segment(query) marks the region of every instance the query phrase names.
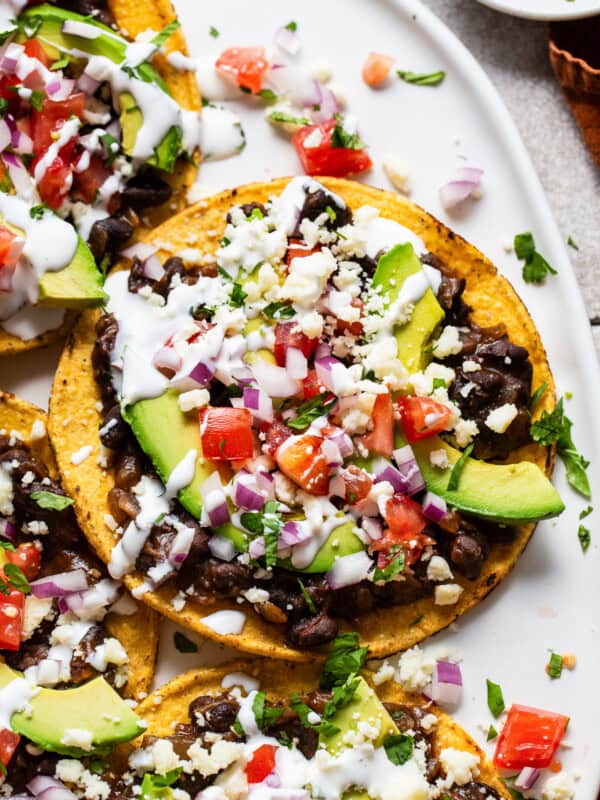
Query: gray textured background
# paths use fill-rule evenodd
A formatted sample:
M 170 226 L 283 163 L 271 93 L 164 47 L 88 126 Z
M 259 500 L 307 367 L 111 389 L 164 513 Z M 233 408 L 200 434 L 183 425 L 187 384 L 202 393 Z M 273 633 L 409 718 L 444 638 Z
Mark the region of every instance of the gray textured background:
M 470 50 L 484 68 L 501 94 L 518 127 L 535 165 L 564 238 L 571 236 L 580 250 L 568 249 L 584 296 L 588 315 L 592 323 L 596 349 L 600 355 L 600 173 L 588 153 L 549 63 L 546 24 L 519 19 L 490 10 L 474 0 L 423 0 L 424 4 L 440 17 Z

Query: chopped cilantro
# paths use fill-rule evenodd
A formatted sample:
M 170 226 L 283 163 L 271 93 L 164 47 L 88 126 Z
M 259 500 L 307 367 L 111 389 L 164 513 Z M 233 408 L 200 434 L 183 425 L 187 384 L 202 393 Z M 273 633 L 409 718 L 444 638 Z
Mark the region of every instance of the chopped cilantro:
M 354 698 L 359 684 L 359 680 L 354 673 L 350 673 L 344 682 L 333 687 L 332 698 L 326 702 L 323 711 L 321 723 L 319 725 L 319 730 L 322 736 L 331 737 L 340 731 L 340 728 L 330 721 L 336 715 L 338 711 L 350 704 Z
M 403 733 L 387 736 L 383 743 L 384 748 L 389 761 L 396 765 L 401 765 L 405 763 L 412 757 L 414 748 L 414 740 L 412 736 Z
M 106 761 L 99 758 L 90 760 L 89 767 L 90 771 L 96 774 L 100 775 L 104 772 L 110 768 L 110 764 Z
M 331 137 L 331 148 L 341 148 L 357 150 L 363 150 L 366 146 L 357 133 L 348 133 L 343 126 L 343 119 L 338 121 L 333 130 Z
M 159 797 L 163 797 L 168 795 L 164 791 L 165 787 L 171 787 L 178 779 L 182 772 L 182 768 L 178 767 L 163 774 L 157 774 L 146 772 L 141 785 L 141 792 L 139 796 L 141 800 L 152 800 Z
M 209 35 L 213 38 L 218 38 L 220 34 L 218 30 L 214 26 L 210 26 L 209 29 Z
M 29 582 L 19 566 L 12 563 L 8 563 L 3 566 L 3 570 L 9 585 L 13 588 L 25 593 L 29 593 L 31 591 Z
M 486 740 L 488 742 L 493 740 L 498 737 L 498 733 L 495 727 L 491 724 L 490 724 L 487 735 Z
M 15 547 L 11 542 L 3 540 L 0 540 L 0 550 L 4 550 L 10 552 L 16 552 L 16 548 Z
M 488 679 L 486 680 L 487 692 L 487 701 L 488 707 L 493 716 L 497 718 L 505 709 L 505 704 L 501 687 Z
M 298 26 L 296 22 L 292 20 L 293 21 L 288 22 L 284 27 L 288 30 L 294 32 L 296 31 Z
M 432 391 L 434 391 L 439 388 L 445 388 L 446 386 L 446 381 L 443 379 L 438 377 L 434 377 L 433 379 L 432 386 Z
M 562 397 L 552 412 L 544 411 L 541 417 L 531 424 L 530 432 L 532 439 L 536 442 L 544 446 L 556 444 L 558 454 L 565 465 L 568 481 L 573 488 L 587 498 L 591 497 L 591 491 L 589 481 L 586 472 L 589 462 L 577 450 L 571 435 L 572 421 L 564 414 L 563 400 Z
M 580 520 L 584 519 L 588 516 L 593 512 L 593 507 L 589 504 L 587 507 L 580 512 L 579 517 Z
M 338 635 L 332 643 L 321 673 L 319 684 L 322 690 L 329 690 L 345 681 L 351 675 L 360 671 L 367 657 L 368 647 L 360 647 L 359 636 L 357 632 L 349 632 Z
M 250 215 L 246 218 L 250 220 L 259 219 L 263 219 L 264 215 L 261 209 L 257 207 L 253 208 L 250 214 Z
M 252 533 L 263 536 L 265 545 L 265 562 L 267 567 L 271 567 L 276 563 L 278 539 L 284 523 L 280 513 L 278 503 L 274 500 L 270 500 L 265 503 L 262 512 L 245 512 L 241 515 L 240 519 L 242 526 Z
M 33 108 L 38 111 L 42 111 L 43 102 L 46 96 L 44 92 L 37 90 L 32 90 L 31 95 L 29 101 Z
M 551 679 L 557 679 L 561 677 L 563 666 L 563 657 L 559 654 L 552 652 L 548 663 L 546 669 L 548 674 Z
M 288 123 L 300 126 L 304 126 L 310 124 L 309 118 L 303 117 L 297 117 L 282 111 L 274 110 L 267 117 L 273 122 Z
M 8 109 L 9 105 L 7 100 L 4 98 L 0 98 L 0 115 L 4 115 Z
M 113 163 L 120 150 L 120 145 L 117 139 L 108 133 L 104 133 L 99 137 L 103 143 L 106 155 L 105 162 L 109 167 Z
M 312 614 L 317 614 L 317 609 L 313 600 L 310 594 L 300 578 L 298 578 L 298 581 L 302 595 L 306 603 L 309 610 Z
M 43 20 L 41 16 L 28 14 L 28 15 L 21 17 L 18 21 L 18 27 L 25 35 L 25 37 L 29 39 L 34 37 L 42 24 Z
M 295 711 L 299 718 L 300 722 L 303 727 L 308 727 L 313 728 L 318 727 L 309 722 L 308 717 L 312 709 L 305 703 L 301 699 L 300 695 L 294 691 L 290 698 L 290 706 Z
M 173 639 L 174 645 L 177 650 L 182 653 L 194 653 L 198 652 L 198 646 L 191 640 L 181 632 L 178 631 L 174 633 Z
M 448 483 L 448 490 L 453 491 L 457 490 L 459 485 L 461 474 L 473 449 L 474 445 L 470 444 L 463 452 L 460 457 L 455 463 L 452 469 Z
M 395 553 L 393 557 L 385 567 L 381 570 L 377 565 L 373 574 L 373 580 L 375 583 L 380 582 L 387 582 L 403 571 L 405 563 L 405 556 L 401 544 L 391 549 L 390 554 Z
M 48 206 L 44 203 L 32 206 L 34 207 L 30 207 L 29 214 L 32 219 L 42 219 L 46 211 L 49 211 Z
M 72 505 L 74 501 L 68 497 L 44 490 L 36 490 L 30 495 L 40 508 L 52 510 L 61 511 Z
M 325 211 L 327 214 L 331 223 L 333 224 L 336 221 L 337 215 L 335 211 L 330 205 L 326 206 Z
M 223 237 L 221 240 L 220 245 L 221 248 L 224 248 L 230 245 L 232 243 L 231 242 L 227 237 Z
M 50 69 L 51 71 L 55 71 L 64 69 L 69 64 L 70 60 L 69 55 L 65 55 L 61 58 L 60 58 L 51 64 Z
M 262 89 L 257 93 L 261 98 L 268 102 L 273 102 L 278 99 L 277 94 L 273 90 L 269 89 Z
M 557 274 L 557 272 L 536 250 L 533 236 L 529 231 L 521 234 L 517 234 L 514 239 L 514 249 L 518 259 L 524 261 L 523 272 L 523 278 L 526 282 L 539 284 L 542 283 L 548 274 Z
M 581 547 L 582 551 L 585 553 L 588 549 L 591 543 L 591 534 L 589 529 L 582 524 L 580 524 L 578 530 L 578 537 Z
M 409 83 L 421 86 L 436 86 L 441 84 L 444 80 L 446 75 L 445 71 L 438 71 L 430 73 L 416 73 L 411 71 L 397 70 L 398 77 Z
M 258 691 L 255 696 L 252 705 L 252 710 L 259 730 L 264 731 L 276 722 L 283 713 L 285 709 L 266 705 L 266 697 L 264 692 Z
M 295 418 L 287 421 L 288 426 L 294 430 L 301 431 L 305 430 L 317 419 L 328 414 L 337 403 L 337 398 L 327 399 L 332 396 L 326 392 L 315 396 L 299 406 L 296 410 L 297 414 Z
M 424 616 L 424 614 L 420 614 L 411 621 L 408 626 L 409 628 L 413 627 L 417 625 L 423 620 Z
M 549 385 L 545 382 L 539 386 L 530 398 L 529 405 L 530 410 L 533 410 L 542 397 L 545 393 Z
M 236 307 L 242 307 L 247 296 L 247 294 L 239 283 L 234 283 L 232 291 L 230 297 L 230 304 Z
M 579 250 L 579 246 L 578 246 L 570 235 L 568 236 L 567 243 L 568 245 L 577 251 Z
M 283 302 L 273 301 L 263 308 L 262 313 L 267 317 L 271 319 L 292 319 L 295 315 L 295 310 L 292 306 Z
M 174 19 L 163 28 L 151 41 L 157 48 L 160 48 L 168 38 L 180 28 L 180 22 L 176 19 Z

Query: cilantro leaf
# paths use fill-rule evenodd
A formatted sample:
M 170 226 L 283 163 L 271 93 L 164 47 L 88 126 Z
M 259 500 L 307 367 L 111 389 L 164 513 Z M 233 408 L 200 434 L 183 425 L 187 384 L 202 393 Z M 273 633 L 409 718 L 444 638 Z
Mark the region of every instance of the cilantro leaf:
M 120 150 L 120 144 L 117 139 L 108 133 L 100 134 L 100 138 L 104 146 L 106 156 L 105 157 L 105 162 L 108 166 L 112 165 Z
M 488 707 L 493 716 L 497 718 L 505 709 L 505 704 L 501 687 L 488 679 L 486 680 L 487 692 L 487 701 Z
M 317 609 L 313 600 L 310 594 L 306 588 L 304 584 L 300 578 L 298 578 L 298 581 L 302 595 L 306 603 L 309 610 L 312 614 L 317 614 Z
M 416 73 L 411 71 L 397 70 L 397 76 L 406 82 L 416 85 L 423 86 L 436 86 L 441 84 L 444 80 L 446 76 L 446 71 L 438 71 L 430 73 Z
M 57 60 L 51 64 L 50 69 L 51 71 L 55 71 L 63 69 L 70 63 L 70 56 L 65 54 L 65 55 Z
M 239 283 L 234 283 L 230 297 L 230 305 L 237 307 L 242 307 L 247 296 L 247 294 Z
M 580 524 L 578 530 L 578 537 L 582 551 L 585 553 L 588 549 L 591 543 L 591 534 L 589 529 L 582 524 Z
M 33 108 L 38 111 L 42 111 L 43 102 L 46 96 L 44 92 L 37 90 L 32 90 L 31 95 L 29 101 Z
M 319 729 L 322 736 L 331 737 L 341 729 L 330 721 L 336 715 L 338 711 L 344 708 L 350 704 L 354 698 L 359 684 L 359 678 L 354 674 L 350 674 L 343 683 L 334 687 L 331 700 L 326 702 L 323 711 L 322 718 Z
M 30 217 L 37 220 L 42 219 L 45 213 L 49 210 L 48 206 L 44 203 L 35 205 L 30 208 L 29 213 Z
M 590 515 L 593 511 L 593 507 L 589 504 L 585 509 L 581 511 L 579 515 L 579 519 L 581 520 L 585 518 Z
M 373 574 L 373 582 L 387 582 L 403 571 L 405 563 L 405 555 L 401 546 L 394 546 L 390 552 L 396 554 L 382 570 L 377 565 Z
M 68 497 L 44 490 L 37 490 L 31 493 L 31 497 L 37 504 L 40 508 L 52 510 L 61 511 L 72 505 L 73 505 L 74 500 Z
M 141 785 L 141 791 L 140 796 L 141 800 L 154 800 L 155 798 L 165 796 L 163 790 L 167 787 L 172 786 L 178 779 L 182 772 L 182 768 L 178 767 L 165 773 L 164 775 L 155 774 L 148 772 L 145 774 Z
M 455 463 L 452 469 L 448 482 L 447 488 L 451 491 L 457 490 L 459 485 L 461 474 L 473 449 L 474 445 L 470 444 L 463 452 L 459 458 Z
M 194 653 L 198 652 L 198 647 L 195 643 L 182 633 L 176 630 L 173 637 L 174 645 L 177 650 L 182 653 Z
M 545 393 L 549 385 L 545 382 L 539 386 L 530 398 L 529 405 L 530 410 L 533 410 L 542 397 Z
M 405 763 L 412 757 L 414 748 L 414 740 L 412 736 L 404 733 L 390 735 L 384 740 L 383 745 L 387 756 L 390 762 L 396 765 L 401 765 Z
M 180 25 L 180 20 L 174 19 L 163 28 L 156 36 L 152 38 L 151 43 L 155 45 L 159 49 L 169 37 L 179 29 Z
M 308 717 L 312 710 L 307 704 L 302 701 L 300 696 L 297 692 L 293 692 L 290 699 L 290 707 L 296 712 L 303 727 L 313 728 L 318 727 L 309 722 Z
M 329 690 L 345 681 L 351 675 L 360 671 L 367 657 L 368 647 L 360 647 L 359 636 L 357 632 L 349 632 L 338 635 L 332 643 L 321 673 L 319 684 L 322 690 Z
M 547 673 L 551 679 L 557 679 L 561 677 L 563 666 L 563 657 L 559 654 L 552 652 L 549 661 L 547 665 Z
M 258 93 L 259 97 L 268 102 L 275 102 L 278 98 L 277 94 L 273 90 L 269 89 L 261 89 Z
M 490 724 L 487 735 L 486 740 L 488 742 L 493 740 L 498 737 L 498 733 L 495 727 L 491 724 Z
M 288 30 L 292 31 L 293 32 L 297 31 L 298 26 L 296 22 L 292 20 L 293 21 L 288 22 L 284 27 Z
M 294 430 L 301 431 L 305 430 L 317 419 L 328 414 L 337 403 L 337 398 L 334 397 L 329 400 L 325 399 L 331 395 L 325 392 L 315 396 L 301 405 L 296 409 L 297 413 L 296 417 L 287 421 L 287 425 Z
M 209 26 L 209 35 L 213 38 L 218 38 L 220 34 L 218 30 L 213 26 Z
M 544 258 L 541 254 L 536 251 L 533 235 L 529 232 L 525 232 L 514 237 L 514 248 L 517 258 L 524 261 L 523 272 L 523 278 L 526 282 L 539 284 L 543 282 L 548 274 L 557 274 L 557 272 Z
M 277 549 L 279 536 L 284 524 L 283 518 L 278 510 L 278 505 L 277 501 L 268 501 L 264 506 L 262 512 L 245 512 L 241 515 L 240 519 L 242 526 L 254 534 L 263 535 L 265 547 L 265 562 L 268 568 L 276 564 L 277 556 Z
M 266 697 L 264 692 L 258 691 L 255 696 L 252 705 L 252 710 L 259 730 L 264 731 L 274 724 L 283 714 L 284 709 L 266 705 Z
M 29 582 L 19 566 L 12 563 L 8 563 L 4 565 L 3 570 L 9 585 L 15 589 L 24 593 L 29 593 L 31 590 Z
M 286 123 L 303 126 L 310 124 L 309 118 L 303 117 L 298 117 L 282 111 L 274 110 L 268 115 L 268 119 L 273 122 Z
M 15 547 L 11 542 L 3 540 L 0 540 L 0 550 L 4 550 L 10 552 L 16 552 L 16 548 Z
M 332 132 L 331 139 L 331 148 L 341 148 L 357 150 L 363 150 L 366 146 L 357 133 L 348 133 L 343 126 L 343 120 L 340 120 L 335 126 Z
M 271 319 L 292 319 L 295 315 L 295 310 L 292 306 L 283 302 L 279 302 L 275 301 L 270 303 L 262 309 L 262 313 L 267 317 Z
M 567 242 L 568 245 L 577 251 L 580 249 L 571 236 L 569 235 Z
M 568 483 L 577 491 L 588 498 L 592 495 L 586 470 L 590 463 L 578 452 L 571 435 L 572 422 L 564 413 L 563 397 L 551 412 L 544 411 L 540 418 L 531 424 L 530 433 L 533 440 L 539 444 L 546 446 L 556 444 L 558 454 L 566 468 Z

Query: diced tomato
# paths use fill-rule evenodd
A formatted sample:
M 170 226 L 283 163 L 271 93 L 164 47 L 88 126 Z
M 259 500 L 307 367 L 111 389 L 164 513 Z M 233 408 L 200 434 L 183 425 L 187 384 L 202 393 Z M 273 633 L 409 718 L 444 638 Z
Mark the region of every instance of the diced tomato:
M 74 171 L 74 183 L 77 193 L 85 203 L 92 204 L 94 201 L 98 190 L 112 173 L 110 169 L 105 165 L 103 160 L 98 154 L 93 154 L 90 158 L 90 163 L 88 168 L 81 172 Z
M 235 47 L 223 51 L 215 63 L 216 70 L 226 77 L 233 78 L 240 87 L 256 94 L 261 90 L 263 77 L 269 69 L 269 63 L 266 57 L 265 48 L 260 46 L 253 47 Z
M 407 441 L 411 443 L 429 437 L 446 429 L 452 413 L 448 407 L 428 397 L 407 396 L 398 399 L 397 404 L 400 411 L 402 425 Z
M 376 87 L 381 85 L 386 79 L 395 61 L 394 58 L 380 53 L 370 52 L 362 68 L 362 77 L 364 82 L 371 87 Z
M 349 465 L 341 474 L 345 484 L 345 498 L 346 502 L 352 505 L 359 503 L 366 498 L 371 490 L 373 482 L 369 475 L 366 472 L 355 465 Z
M 372 413 L 373 429 L 362 437 L 362 442 L 363 446 L 372 453 L 383 455 L 389 458 L 392 454 L 394 441 L 394 423 L 392 399 L 390 393 L 378 394 L 374 403 Z
M 271 423 L 263 423 L 261 426 L 261 433 L 263 433 L 265 438 L 264 444 L 264 448 L 267 453 L 273 457 L 275 457 L 278 449 L 284 441 L 286 441 L 293 433 L 291 429 L 280 420 L 276 419 Z
M 384 517 L 387 527 L 382 538 L 375 541 L 371 547 L 373 551 L 388 553 L 393 546 L 401 544 L 404 550 L 409 564 L 415 563 L 419 558 L 424 547 L 433 542 L 431 538 L 422 533 L 427 523 L 422 511 L 420 504 L 401 494 L 396 494 L 387 501 Z
M 313 495 L 321 496 L 328 494 L 329 484 L 329 469 L 326 458 L 321 449 L 323 438 L 312 434 L 306 434 L 296 437 L 294 441 L 289 441 L 277 451 L 276 458 L 277 463 L 282 472 L 304 490 Z
M 275 745 L 263 744 L 254 751 L 245 768 L 247 780 L 249 784 L 261 783 L 266 777 L 272 773 L 275 768 L 277 747 Z
M 2 75 L 0 78 L 0 97 L 8 103 L 8 111 L 14 114 L 19 107 L 20 103 L 19 95 L 14 91 L 12 91 L 10 87 L 19 86 L 21 83 L 18 77 L 14 75 Z
M 85 105 L 85 95 L 80 91 L 63 100 L 55 101 L 45 98 L 43 102 L 41 111 L 32 110 L 32 137 L 36 156 L 41 156 L 52 143 L 52 133 L 57 130 L 73 115 L 82 119 Z M 61 157 L 68 155 L 61 150 Z
M 288 239 L 288 248 L 286 252 L 285 259 L 286 265 L 289 266 L 294 258 L 300 258 L 309 256 L 319 251 L 321 247 L 311 248 L 303 240 L 297 239 Z
M 318 344 L 318 338 L 310 338 L 306 336 L 296 322 L 280 322 L 276 324 L 275 335 L 274 353 L 276 361 L 279 366 L 285 366 L 287 353 L 288 348 L 295 348 L 302 351 L 307 360 L 314 353 Z
M 372 162 L 366 150 L 332 146 L 332 134 L 338 122 L 334 119 L 321 124 L 304 126 L 293 135 L 292 142 L 300 159 L 303 169 L 307 175 L 327 175 L 337 177 L 341 177 L 366 171 L 372 167 Z M 305 141 L 317 129 L 321 135 L 321 142 L 315 147 L 305 146 Z
M 51 209 L 56 210 L 61 206 L 69 192 L 72 185 L 72 172 L 71 167 L 67 165 L 61 156 L 57 156 L 46 170 L 38 184 L 38 191 L 41 198 Z M 32 165 L 32 171 L 35 170 L 35 160 Z
M 359 320 L 351 322 L 338 318 L 336 322 L 336 332 L 343 335 L 360 336 L 363 331 L 363 325 Z M 364 302 L 359 298 L 352 298 L 349 305 L 360 310 L 361 317 L 364 309 Z
M 39 61 L 47 68 L 51 65 L 52 62 L 40 41 L 35 38 L 27 40 L 23 45 L 26 55 Z
M 5 649 L 13 651 L 17 651 L 20 647 L 24 613 L 24 605 L 25 595 L 21 592 L 15 589 L 11 589 L 8 595 L 0 594 L 0 649 Z M 4 574 L 0 572 L 0 576 L 5 580 Z
M 0 268 L 5 267 L 14 267 L 24 246 L 24 241 L 21 237 L 17 237 L 11 230 L 0 224 Z
M 0 763 L 7 767 L 20 741 L 20 736 L 16 733 L 9 729 L 5 728 L 0 730 Z
M 493 761 L 495 766 L 502 769 L 521 769 L 525 767 L 542 768 L 548 767 L 551 763 L 566 729 L 569 718 L 560 714 L 522 705 L 512 704 L 506 720 L 498 739 Z
M 303 392 L 304 399 L 308 400 L 327 391 L 326 387 L 320 382 L 315 369 L 309 369 L 307 376 L 302 382 Z M 330 398 L 334 398 L 332 394 Z
M 203 455 L 212 460 L 221 461 L 242 460 L 252 457 L 253 451 L 252 414 L 246 409 L 242 408 L 238 409 L 227 407 L 210 407 L 200 410 L 200 426 Z
M 22 571 L 28 580 L 35 580 L 38 576 L 40 570 L 41 560 L 41 551 L 32 543 L 26 543 L 18 546 L 15 552 L 6 551 L 5 554 L 8 562 L 17 565 Z

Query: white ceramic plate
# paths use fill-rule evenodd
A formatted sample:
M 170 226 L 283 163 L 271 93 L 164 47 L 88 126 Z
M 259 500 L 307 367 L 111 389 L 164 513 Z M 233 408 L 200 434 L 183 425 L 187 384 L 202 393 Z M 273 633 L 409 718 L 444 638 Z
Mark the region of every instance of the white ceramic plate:
M 557 20 L 582 18 L 600 14 L 600 0 L 478 0 L 483 4 L 499 11 L 520 17 L 538 20 Z
M 517 130 L 495 90 L 475 60 L 437 18 L 415 0 L 346 0 L 343 4 L 314 0 L 264 0 L 260 3 L 232 0 L 209 3 L 175 0 L 192 54 L 208 59 L 229 45 L 268 44 L 275 28 L 293 19 L 298 22 L 307 61 L 326 61 L 332 66 L 335 82 L 345 87 L 351 111 L 358 116 L 362 137 L 369 143 L 375 167 L 368 182 L 390 188 L 380 166 L 383 152 L 403 152 L 413 167 L 414 198 L 484 250 L 511 280 L 531 310 L 547 348 L 560 393 L 573 392 L 566 406 L 574 424 L 575 439 L 591 461 L 590 483 L 599 487 L 600 425 L 597 412 L 600 376 L 581 297 L 561 238 Z M 560 464 L 555 479 L 568 505 L 559 521 L 543 523 L 509 579 L 474 611 L 460 620 L 459 631 L 439 634 L 434 641 L 463 654 L 464 699 L 454 716 L 483 744 L 491 718 L 485 703 L 485 678 L 501 683 L 507 704 L 517 702 L 563 712 L 571 717 L 568 739 L 573 748 L 558 751 L 565 768 L 581 771 L 577 800 L 595 800 L 600 780 L 600 764 L 596 745 L 600 703 L 597 681 L 600 670 L 600 635 L 598 626 L 600 603 L 600 552 L 596 537 L 584 557 L 577 540 L 578 513 L 588 504 L 568 490 Z M 290 143 L 269 128 L 258 109 L 248 107 L 241 113 L 249 144 L 241 157 L 202 165 L 200 183 L 218 189 L 299 171 Z M 58 348 L 0 363 L 0 386 L 45 406 Z M 447 70 L 446 82 L 438 88 L 417 87 L 394 80 L 387 89 L 375 92 L 364 87 L 359 77 L 363 59 L 371 49 L 397 55 L 400 68 L 418 71 Z M 482 199 L 461 216 L 449 217 L 439 208 L 438 189 L 465 156 L 485 169 Z M 523 284 L 519 262 L 502 247 L 515 233 L 533 231 L 538 248 L 560 272 L 541 288 Z M 209 643 L 202 643 L 199 654 L 181 655 L 172 650 L 172 625 L 165 626 L 157 682 L 162 683 L 182 669 L 224 658 L 225 652 Z M 552 683 L 544 673 L 550 649 L 577 654 L 578 668 Z M 595 514 L 585 521 L 598 537 Z M 222 32 L 216 41 L 208 35 L 209 25 Z

